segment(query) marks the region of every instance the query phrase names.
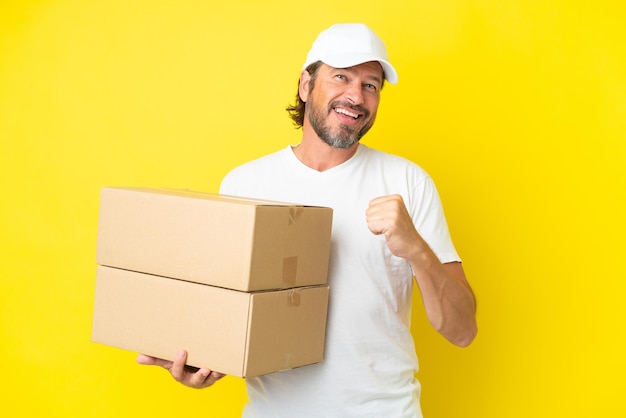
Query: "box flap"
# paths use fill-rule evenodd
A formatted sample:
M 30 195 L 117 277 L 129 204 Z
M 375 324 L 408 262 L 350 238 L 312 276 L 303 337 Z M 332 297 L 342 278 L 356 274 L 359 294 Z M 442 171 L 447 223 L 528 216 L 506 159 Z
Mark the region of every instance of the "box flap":
M 254 206 L 292 206 L 309 207 L 306 205 L 295 203 L 269 200 L 220 194 L 193 190 L 189 189 L 158 188 L 138 187 L 123 187 L 105 187 L 102 189 L 109 189 L 126 190 L 130 191 L 184 197 L 226 202 L 233 203 L 246 204 Z

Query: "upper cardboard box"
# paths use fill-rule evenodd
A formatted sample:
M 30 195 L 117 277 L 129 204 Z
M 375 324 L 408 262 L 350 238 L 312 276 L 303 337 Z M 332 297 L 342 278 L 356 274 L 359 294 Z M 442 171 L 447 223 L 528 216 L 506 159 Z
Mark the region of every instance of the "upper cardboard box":
M 98 264 L 243 291 L 278 289 L 325 284 L 327 280 L 332 214 L 332 209 L 182 190 L 135 188 L 102 188 L 101 195 L 96 257 Z

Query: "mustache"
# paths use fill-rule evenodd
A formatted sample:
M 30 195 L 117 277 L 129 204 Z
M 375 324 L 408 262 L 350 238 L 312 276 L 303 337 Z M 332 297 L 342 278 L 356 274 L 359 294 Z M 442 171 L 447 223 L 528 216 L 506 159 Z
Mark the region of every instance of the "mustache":
M 359 105 L 355 105 L 349 102 L 343 101 L 334 101 L 330 103 L 329 108 L 329 112 L 333 109 L 337 107 L 342 107 L 347 108 L 353 110 L 358 113 L 365 117 L 369 117 L 370 113 L 367 109 Z

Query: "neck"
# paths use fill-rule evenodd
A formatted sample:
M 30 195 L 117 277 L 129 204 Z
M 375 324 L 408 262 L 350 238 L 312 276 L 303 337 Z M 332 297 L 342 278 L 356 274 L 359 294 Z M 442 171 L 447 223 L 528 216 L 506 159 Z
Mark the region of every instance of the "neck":
M 337 166 L 349 160 L 357 151 L 359 144 L 357 143 L 347 149 L 331 147 L 318 137 L 315 133 L 304 130 L 301 143 L 293 148 L 293 152 L 300 161 L 308 167 L 321 172 Z

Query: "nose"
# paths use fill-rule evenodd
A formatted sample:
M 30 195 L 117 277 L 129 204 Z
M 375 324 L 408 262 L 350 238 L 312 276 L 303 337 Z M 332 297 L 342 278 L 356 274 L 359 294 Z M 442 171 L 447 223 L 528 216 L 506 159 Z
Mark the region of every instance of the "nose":
M 355 105 L 359 105 L 363 104 L 364 98 L 361 83 L 350 83 L 346 91 L 346 97 L 348 101 Z

